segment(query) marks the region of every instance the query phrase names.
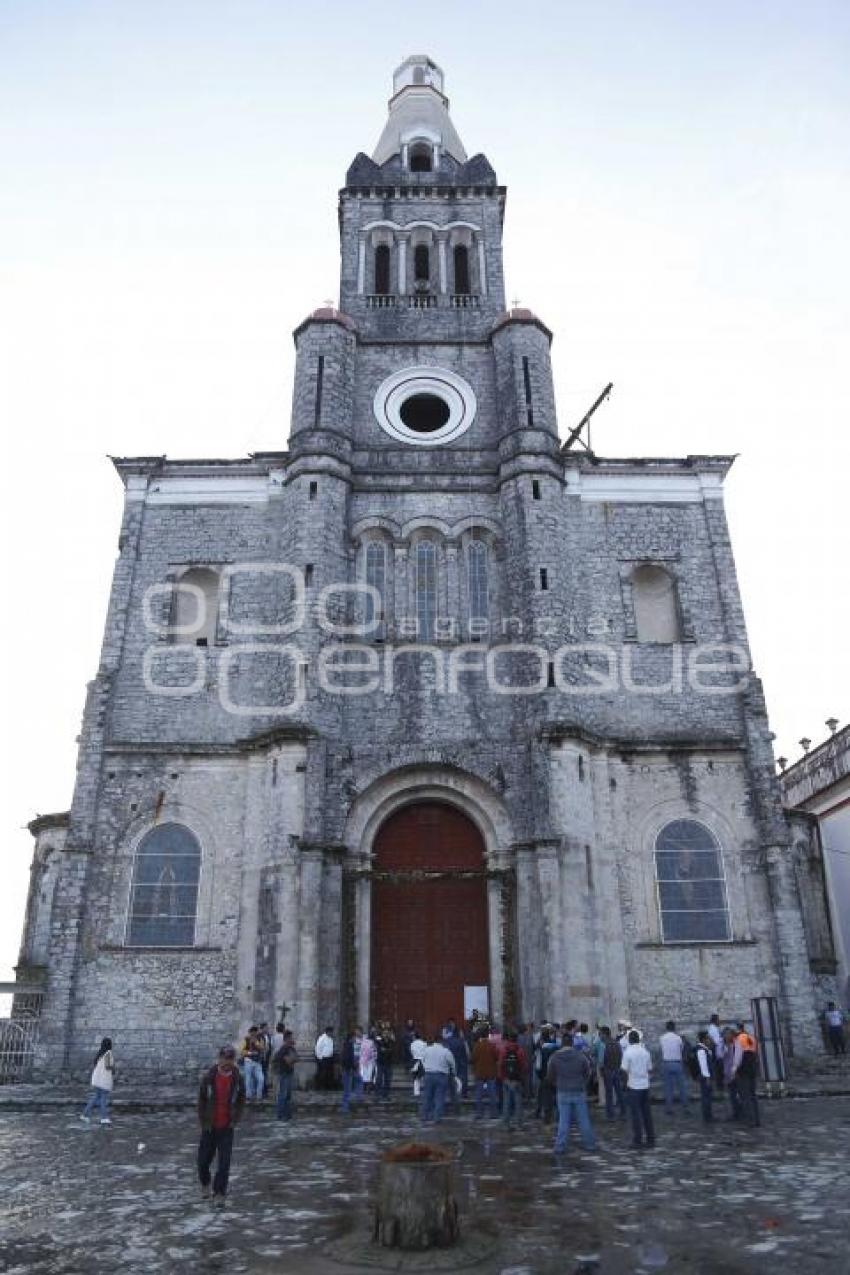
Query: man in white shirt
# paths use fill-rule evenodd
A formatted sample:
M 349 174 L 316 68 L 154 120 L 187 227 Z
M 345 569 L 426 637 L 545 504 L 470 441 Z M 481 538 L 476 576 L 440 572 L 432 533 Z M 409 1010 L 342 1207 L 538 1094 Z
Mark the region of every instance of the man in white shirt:
M 328 1025 L 318 1037 L 315 1047 L 315 1055 L 317 1062 L 317 1068 L 316 1085 L 318 1089 L 328 1090 L 333 1088 L 334 1077 L 333 1072 L 334 1043 L 333 1038 L 333 1027 Z
M 688 1105 L 690 1098 L 684 1064 L 684 1039 L 675 1031 L 675 1021 L 668 1020 L 665 1032 L 660 1038 L 661 1060 L 665 1110 L 668 1115 L 674 1115 L 674 1102 L 678 1096 L 684 1114 L 689 1114 Z
M 454 1058 L 450 1050 L 437 1038 L 436 1033 L 430 1033 L 422 1058 L 424 1070 L 420 1116 L 423 1123 L 438 1123 L 442 1118 L 450 1085 L 454 1085 L 455 1071 Z
M 698 1033 L 698 1044 L 696 1053 L 700 1074 L 699 1078 L 702 1118 L 704 1123 L 713 1123 L 712 1099 L 713 1095 L 712 1084 L 713 1041 L 707 1030 L 703 1030 Z
M 652 1068 L 652 1061 L 649 1052 L 641 1043 L 639 1033 L 633 1029 L 628 1033 L 628 1042 L 623 1054 L 621 1066 L 627 1077 L 627 1088 L 626 1095 L 631 1114 L 633 1135 L 632 1147 L 642 1148 L 644 1132 L 648 1148 L 655 1146 L 655 1135 L 650 1106 L 650 1075 Z
M 720 1024 L 719 1015 L 715 1012 L 711 1016 L 707 1029 L 711 1044 L 713 1056 L 712 1068 L 714 1080 L 718 1090 L 722 1090 L 724 1081 L 724 1065 L 723 1061 L 726 1053 L 726 1046 Z

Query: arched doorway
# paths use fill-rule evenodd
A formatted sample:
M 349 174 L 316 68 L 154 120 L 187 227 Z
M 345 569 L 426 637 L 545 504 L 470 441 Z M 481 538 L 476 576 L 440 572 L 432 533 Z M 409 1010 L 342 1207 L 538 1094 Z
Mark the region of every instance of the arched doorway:
M 487 889 L 483 839 L 476 825 L 458 809 L 442 802 L 428 801 L 406 806 L 392 814 L 379 829 L 373 848 L 370 1009 L 372 1020 L 386 1019 L 398 1025 L 410 1016 L 421 1026 L 434 1028 L 451 1016 L 461 1022 L 464 1006 L 464 987 L 489 985 Z

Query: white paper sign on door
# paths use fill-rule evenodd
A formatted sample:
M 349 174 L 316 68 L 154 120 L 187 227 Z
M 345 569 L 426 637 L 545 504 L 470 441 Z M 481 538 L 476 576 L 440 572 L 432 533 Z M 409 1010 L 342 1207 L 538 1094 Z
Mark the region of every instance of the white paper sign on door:
M 464 1019 L 470 1019 L 474 1009 L 486 1017 L 489 1013 L 489 990 L 486 986 L 464 986 Z

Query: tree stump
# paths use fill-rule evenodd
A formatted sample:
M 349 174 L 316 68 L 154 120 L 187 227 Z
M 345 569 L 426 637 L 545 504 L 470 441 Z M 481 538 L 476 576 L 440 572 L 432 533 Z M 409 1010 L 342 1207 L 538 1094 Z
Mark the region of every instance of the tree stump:
M 407 1143 L 385 1152 L 379 1167 L 378 1184 L 373 1239 L 383 1246 L 411 1250 L 423 1250 L 435 1247 L 446 1247 L 456 1243 L 459 1237 L 458 1212 L 453 1192 L 454 1179 L 452 1154 L 444 1149 L 430 1144 Z

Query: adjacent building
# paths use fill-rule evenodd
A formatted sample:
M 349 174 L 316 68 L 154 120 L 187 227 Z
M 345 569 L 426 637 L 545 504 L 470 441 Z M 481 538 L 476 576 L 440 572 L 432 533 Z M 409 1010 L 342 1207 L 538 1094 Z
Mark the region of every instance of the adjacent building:
M 843 1008 L 850 1008 L 850 726 L 845 726 L 780 774 L 780 785 L 786 807 L 799 819 L 808 819 L 817 854 L 821 854 L 828 895 L 838 993 Z

